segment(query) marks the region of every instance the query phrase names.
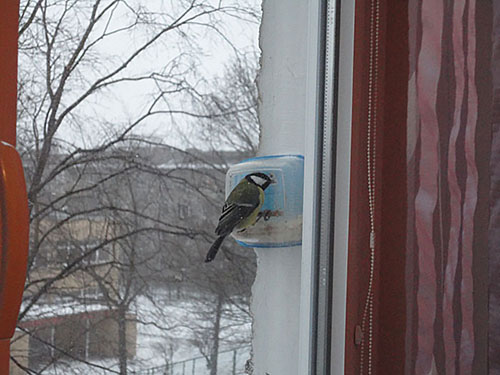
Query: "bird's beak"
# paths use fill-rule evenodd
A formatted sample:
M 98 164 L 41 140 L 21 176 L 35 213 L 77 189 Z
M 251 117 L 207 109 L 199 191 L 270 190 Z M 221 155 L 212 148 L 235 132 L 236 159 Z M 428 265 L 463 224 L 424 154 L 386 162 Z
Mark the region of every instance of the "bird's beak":
M 274 174 L 272 173 L 266 175 L 270 178 L 268 179 L 270 179 L 269 184 L 276 184 L 278 182 Z

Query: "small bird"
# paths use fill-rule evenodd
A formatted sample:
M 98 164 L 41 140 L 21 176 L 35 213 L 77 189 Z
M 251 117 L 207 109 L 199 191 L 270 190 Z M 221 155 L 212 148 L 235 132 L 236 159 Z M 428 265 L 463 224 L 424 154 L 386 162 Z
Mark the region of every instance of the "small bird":
M 274 181 L 267 175 L 260 172 L 256 172 L 247 175 L 236 185 L 229 195 L 224 204 L 215 232 L 219 236 L 210 248 L 204 262 L 209 262 L 214 259 L 225 237 L 235 230 L 242 231 L 255 223 L 257 219 L 260 209 L 264 202 L 264 190 Z

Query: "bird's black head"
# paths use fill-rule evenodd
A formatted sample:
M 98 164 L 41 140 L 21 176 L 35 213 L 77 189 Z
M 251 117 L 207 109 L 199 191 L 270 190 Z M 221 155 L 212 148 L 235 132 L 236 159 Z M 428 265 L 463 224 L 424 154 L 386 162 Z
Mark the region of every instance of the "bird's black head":
M 271 178 L 267 175 L 263 173 L 259 172 L 255 172 L 247 175 L 245 177 L 246 180 L 260 187 L 264 190 L 273 182 Z

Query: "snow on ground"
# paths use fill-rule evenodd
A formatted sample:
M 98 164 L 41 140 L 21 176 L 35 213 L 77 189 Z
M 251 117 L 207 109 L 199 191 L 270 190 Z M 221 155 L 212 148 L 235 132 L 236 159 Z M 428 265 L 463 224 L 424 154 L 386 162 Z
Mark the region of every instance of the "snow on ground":
M 165 297 L 162 292 L 158 291 L 153 300 L 139 295 L 135 308 L 138 320 L 137 327 L 137 337 L 136 356 L 129 362 L 129 374 L 146 375 L 202 375 L 209 374 L 206 366 L 207 362 L 193 342 L 207 339 L 207 329 L 211 324 L 211 317 L 205 310 L 208 309 L 195 299 L 185 300 L 173 300 Z M 235 374 L 244 374 L 245 363 L 250 356 L 250 350 L 251 324 L 249 316 L 235 307 L 224 306 L 226 312 L 221 321 L 221 340 L 218 361 L 218 375 L 233 375 L 233 362 L 235 367 Z M 96 366 L 75 361 L 58 364 L 46 370 L 41 374 L 54 375 L 84 375 L 107 375 L 119 372 L 117 360 L 106 360 L 92 361 Z M 168 371 L 166 366 L 168 362 Z

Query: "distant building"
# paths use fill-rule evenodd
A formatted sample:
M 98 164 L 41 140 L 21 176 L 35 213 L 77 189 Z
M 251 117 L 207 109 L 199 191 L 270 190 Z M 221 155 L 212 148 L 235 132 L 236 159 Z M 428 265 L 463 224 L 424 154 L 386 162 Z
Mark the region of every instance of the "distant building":
M 32 370 L 36 370 L 49 365 L 57 361 L 85 360 L 98 360 L 118 357 L 118 341 L 115 339 L 118 335 L 117 311 L 109 310 L 104 306 L 94 305 L 80 306 L 83 311 L 78 311 L 72 303 L 67 305 L 51 306 L 44 311 L 36 310 L 36 318 L 29 318 L 20 324 L 20 329 L 29 329 L 31 334 L 27 334 L 18 329 L 12 341 L 11 355 L 22 365 Z M 135 356 L 137 331 L 134 314 L 130 313 L 126 315 L 126 339 L 127 356 L 130 360 Z M 20 375 L 25 373 L 12 362 L 11 367 L 11 375 Z
M 117 225 L 97 217 L 93 218 L 72 220 L 64 223 L 54 230 L 50 240 L 46 241 L 42 254 L 36 257 L 36 263 L 29 275 L 28 286 L 25 291 L 25 298 L 29 302 L 31 297 L 37 294 L 44 283 L 37 283 L 37 280 L 43 280 L 57 277 L 65 267 L 69 267 L 72 262 L 79 261 L 80 265 L 77 270 L 54 282 L 50 288 L 30 311 L 20 324 L 12 343 L 12 356 L 23 366 L 35 370 L 61 360 L 84 360 L 114 358 L 118 357 L 118 312 L 106 306 L 99 280 L 104 278 L 111 294 L 113 290 L 118 290 L 120 283 L 120 270 L 113 266 L 113 261 L 119 259 L 119 247 L 115 242 L 106 243 L 117 234 Z M 127 312 L 125 325 L 127 357 L 131 358 L 135 355 L 137 331 L 135 313 Z M 39 224 L 48 228 L 61 222 L 49 219 Z M 13 363 L 11 367 L 11 375 L 24 373 Z M 30 334 L 24 333 L 21 329 L 29 330 Z
M 162 147 L 116 149 L 65 170 L 55 177 L 33 205 L 34 218 L 31 224 L 31 265 L 24 295 L 24 307 L 41 292 L 41 296 L 20 323 L 12 347 L 12 356 L 22 365 L 34 370 L 50 365 L 51 361 L 69 361 L 77 359 L 114 359 L 118 358 L 119 312 L 110 302 L 119 299 L 117 295 L 122 288 L 130 285 L 127 272 L 131 266 L 144 283 L 156 283 L 167 287 L 171 299 L 196 294 L 199 286 L 186 283 L 187 271 L 184 249 L 194 249 L 203 241 L 212 234 L 213 228 L 207 226 L 207 218 L 212 218 L 215 225 L 220 209 L 224 186 L 224 176 L 228 166 L 242 159 L 242 154 L 237 152 L 206 152 L 198 150 L 183 151 Z M 125 311 L 127 358 L 134 358 L 136 351 L 137 331 L 135 311 Z M 120 235 L 133 231 L 134 219 L 133 209 L 141 216 L 154 218 L 147 226 L 158 226 L 160 230 L 153 236 L 147 231 L 132 238 Z M 173 239 L 161 231 L 162 222 L 189 229 L 193 234 Z M 51 162 L 56 165 L 66 158 L 66 154 L 52 156 Z M 134 252 L 139 254 L 140 262 L 131 265 Z M 11 375 L 17 374 L 19 367 L 12 363 Z

